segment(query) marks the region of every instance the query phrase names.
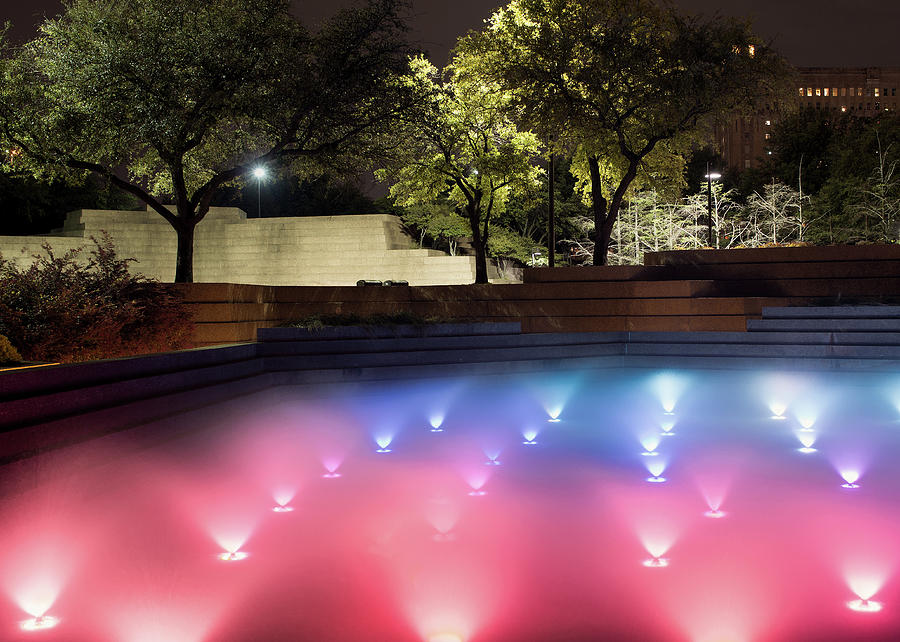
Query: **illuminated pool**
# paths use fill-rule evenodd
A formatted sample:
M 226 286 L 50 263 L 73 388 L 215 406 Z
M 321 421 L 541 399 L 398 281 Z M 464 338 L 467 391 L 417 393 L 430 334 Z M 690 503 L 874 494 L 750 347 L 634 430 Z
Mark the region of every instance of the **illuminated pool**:
M 900 375 L 626 370 L 277 389 L 147 427 L 140 434 L 160 434 L 152 448 L 126 448 L 128 435 L 94 444 L 41 469 L 36 490 L 5 499 L 0 510 L 1 639 L 129 642 L 250 640 L 492 642 L 631 640 L 710 642 L 900 640 Z

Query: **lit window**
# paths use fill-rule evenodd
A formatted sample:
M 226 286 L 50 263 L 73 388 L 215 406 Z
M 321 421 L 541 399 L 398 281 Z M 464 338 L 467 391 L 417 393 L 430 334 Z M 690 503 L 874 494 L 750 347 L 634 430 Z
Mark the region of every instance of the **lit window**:
M 804 95 L 804 89 L 805 88 L 801 87 L 799 89 L 799 95 L 802 96 Z
M 880 89 L 878 88 L 874 88 L 874 95 L 875 97 L 879 97 L 880 93 Z
M 848 88 L 844 87 L 842 88 L 841 89 L 841 96 L 846 96 L 847 94 L 847 89 Z
M 848 111 L 847 110 L 847 107 L 842 105 L 841 107 L 841 111 L 844 112 Z
M 745 159 L 744 162 L 744 166 L 747 170 L 748 169 L 751 167 L 751 162 L 749 159 Z
M 827 87 L 825 88 L 824 89 L 824 96 L 829 96 L 829 88 Z
M 832 96 L 837 97 L 838 95 L 838 89 L 836 88 L 832 88 Z
M 808 97 L 813 95 L 811 86 L 810 88 L 809 86 L 807 89 L 807 94 L 806 94 Z
M 817 96 L 821 96 L 821 90 L 820 88 L 816 88 L 815 91 L 815 95 Z
M 863 89 L 861 88 L 857 88 L 857 96 L 862 96 L 863 94 Z
M 748 53 L 750 57 L 754 57 L 755 55 L 755 45 L 749 45 L 748 48 Z
M 771 126 L 771 120 L 765 120 L 765 125 L 767 126 Z
M 769 133 L 765 133 L 764 135 L 764 139 L 767 140 L 768 140 L 772 137 L 771 136 Z

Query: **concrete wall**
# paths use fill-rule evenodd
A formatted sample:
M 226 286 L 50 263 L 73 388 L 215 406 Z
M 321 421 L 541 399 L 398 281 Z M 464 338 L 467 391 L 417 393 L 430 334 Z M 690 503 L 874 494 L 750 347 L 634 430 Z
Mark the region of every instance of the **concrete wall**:
M 248 219 L 244 212 L 236 208 L 213 208 L 196 229 L 194 263 L 195 282 L 222 282 L 270 285 L 354 285 L 359 279 L 404 280 L 414 285 L 464 284 L 474 282 L 474 258 L 466 256 L 451 257 L 439 251 L 414 248 L 414 242 L 403 232 L 398 217 L 384 214 L 344 216 Z M 74 248 L 91 245 L 89 238 L 105 231 L 111 235 L 120 256 L 137 258 L 133 270 L 167 283 L 174 280 L 176 238 L 174 229 L 153 211 L 120 211 L 80 210 L 69 214 L 62 230 L 46 236 L 18 237 L 0 237 L 0 254 L 23 266 L 30 265 L 33 255 L 41 253 L 41 243 L 48 242 L 57 255 Z
M 745 331 L 748 320 L 759 318 L 763 307 L 857 302 L 900 303 L 900 246 L 782 248 L 741 250 L 671 252 L 645 255 L 646 266 L 573 267 L 526 269 L 522 284 L 392 288 L 325 287 L 266 287 L 225 284 L 196 284 L 183 286 L 183 294 L 194 312 L 196 346 L 255 340 L 257 329 L 272 327 L 315 314 L 348 314 L 369 315 L 403 311 L 425 316 L 497 322 L 521 322 L 523 332 L 698 331 Z

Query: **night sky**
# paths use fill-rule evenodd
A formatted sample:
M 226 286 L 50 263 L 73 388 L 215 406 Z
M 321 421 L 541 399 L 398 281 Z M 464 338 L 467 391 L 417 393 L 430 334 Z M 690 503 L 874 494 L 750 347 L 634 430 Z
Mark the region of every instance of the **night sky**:
M 717 11 L 725 15 L 751 17 L 757 33 L 774 44 L 793 64 L 800 66 L 900 66 L 900 2 L 896 0 L 856 0 L 849 2 L 825 0 L 674 0 L 677 5 L 688 11 L 709 13 Z M 447 52 L 460 34 L 479 26 L 499 3 L 494 0 L 414 0 L 411 38 L 430 54 L 435 64 L 444 65 Z M 56 0 L 0 0 L 0 22 L 10 20 L 13 24 L 12 38 L 18 41 L 28 39 L 42 16 L 56 14 L 62 5 Z M 349 5 L 352 0 L 332 0 L 328 2 L 306 2 L 294 0 L 295 11 L 312 25 L 332 13 L 336 7 Z

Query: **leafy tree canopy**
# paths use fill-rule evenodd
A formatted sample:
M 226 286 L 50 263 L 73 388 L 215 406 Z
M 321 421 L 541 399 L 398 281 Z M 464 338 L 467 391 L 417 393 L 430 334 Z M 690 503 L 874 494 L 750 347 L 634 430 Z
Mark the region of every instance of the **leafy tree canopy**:
M 393 180 L 391 192 L 400 206 L 416 206 L 446 198 L 465 215 L 469 222 L 476 255 L 476 283 L 487 283 L 486 249 L 492 218 L 506 208 L 510 196 L 538 184 L 542 171 L 530 161 L 538 153 L 538 142 L 535 134 L 518 130 L 508 115 L 509 99 L 496 85 L 468 72 L 467 60 L 456 58 L 443 80 L 436 68 L 422 56 L 410 60 L 410 73 L 406 81 L 424 98 L 425 105 L 417 119 L 402 135 L 405 152 L 400 163 L 389 170 L 381 170 L 375 175 L 381 180 Z
M 397 79 L 411 51 L 405 42 L 400 0 L 371 0 L 368 5 L 342 12 L 313 34 L 289 15 L 287 0 L 184 2 L 180 0 L 67 0 L 62 16 L 44 22 L 36 39 L 18 48 L 4 47 L 0 65 L 0 136 L 6 148 L 14 151 L 3 163 L 39 176 L 78 178 L 93 172 L 140 199 L 166 219 L 178 233 L 177 281 L 192 281 L 193 234 L 219 189 L 247 177 L 257 165 L 303 174 L 346 170 L 390 150 L 391 139 L 384 137 L 395 120 L 410 104 Z
M 578 147 L 586 160 L 596 231 L 595 264 L 604 264 L 612 228 L 622 203 L 638 176 L 659 174 L 673 155 L 685 151 L 711 115 L 749 106 L 766 90 L 774 90 L 786 73 L 786 63 L 759 42 L 744 23 L 717 17 L 706 19 L 681 15 L 671 7 L 648 0 L 514 0 L 494 14 L 483 31 L 470 33 L 457 48 L 479 64 L 479 72 L 512 94 L 525 122 L 546 138 L 554 137 L 558 146 Z

